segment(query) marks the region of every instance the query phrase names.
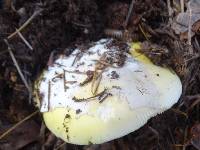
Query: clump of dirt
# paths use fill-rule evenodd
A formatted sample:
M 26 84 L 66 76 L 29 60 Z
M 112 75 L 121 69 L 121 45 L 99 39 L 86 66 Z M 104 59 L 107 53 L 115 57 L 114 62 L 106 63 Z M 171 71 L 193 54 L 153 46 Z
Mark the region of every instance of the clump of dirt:
M 68 144 L 63 145 L 60 149 L 137 149 L 141 150 L 152 149 L 193 149 L 198 148 L 197 140 L 200 134 L 195 134 L 189 130 L 198 127 L 200 108 L 199 110 L 200 76 L 200 64 L 199 60 L 200 52 L 200 48 L 199 43 L 200 37 L 198 33 L 194 33 L 191 38 L 184 35 L 184 39 L 180 38 L 175 32 L 171 26 L 175 18 L 178 13 L 187 9 L 186 0 L 183 7 L 177 0 L 172 2 L 160 0 L 141 0 L 133 1 L 133 8 L 128 18 L 129 9 L 132 3 L 132 0 L 100 0 L 102 1 L 94 0 L 34 0 L 29 1 L 23 0 L 14 1 L 6 0 L 2 0 L 0 4 L 0 90 L 0 133 L 2 133 L 11 126 L 20 121 L 29 114 L 35 110 L 30 97 L 30 89 L 28 90 L 16 66 L 19 66 L 26 82 L 29 87 L 33 87 L 34 81 L 46 66 L 60 53 L 68 55 L 72 52 L 74 48 L 107 36 L 104 31 L 109 28 L 116 31 L 121 34 L 118 40 L 119 43 L 128 39 L 123 36 L 128 34 L 129 41 L 139 41 L 143 43 L 141 51 L 151 58 L 154 63 L 162 66 L 171 67 L 181 77 L 183 85 L 183 93 L 179 103 L 170 110 L 149 120 L 147 124 L 137 131 L 122 138 L 100 145 L 94 145 L 85 147 Z M 24 124 L 24 128 L 29 128 L 36 132 L 40 129 L 39 137 L 35 137 L 28 136 L 28 140 L 24 140 L 21 129 L 16 127 L 15 131 L 0 140 L 0 149 L 7 148 L 14 143 L 17 149 L 37 149 L 46 148 L 53 149 L 62 145 L 62 141 L 58 139 L 49 132 L 42 123 L 42 119 L 40 115 L 31 118 L 32 123 L 28 124 Z M 22 25 L 28 20 L 26 27 Z M 14 36 L 10 35 L 18 29 Z M 27 135 L 32 133 L 26 129 Z M 115 37 L 116 32 L 112 33 Z

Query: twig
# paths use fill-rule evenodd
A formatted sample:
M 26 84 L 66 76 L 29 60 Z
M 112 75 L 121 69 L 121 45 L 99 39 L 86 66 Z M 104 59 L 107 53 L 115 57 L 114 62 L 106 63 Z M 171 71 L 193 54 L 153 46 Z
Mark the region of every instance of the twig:
M 92 81 L 94 73 L 94 72 L 89 70 L 88 72 L 87 70 L 87 77 L 84 81 L 79 84 L 81 86 L 83 86 Z
M 169 126 L 168 128 L 167 128 L 172 142 L 174 145 L 176 143 L 174 137 L 170 128 Z
M 134 0 L 132 0 L 130 5 L 128 13 L 126 17 L 125 23 L 124 24 L 124 28 L 126 28 L 128 24 L 130 18 L 133 8 Z
M 66 143 L 66 142 L 63 143 L 59 145 L 59 146 L 54 149 L 54 150 L 58 150 L 67 144 Z
M 51 105 L 50 101 L 51 95 L 51 81 L 49 81 L 48 84 L 48 112 L 50 110 L 51 106 L 49 105 Z
M 66 73 L 64 69 L 63 70 L 63 81 L 64 87 L 64 91 L 65 93 L 67 89 L 66 82 Z
M 171 26 L 172 22 L 172 17 L 173 11 L 171 7 L 171 3 L 170 0 L 167 0 L 168 13 L 169 17 L 169 23 Z
M 190 1 L 188 4 L 189 15 L 189 19 L 188 32 L 188 43 L 190 47 L 191 45 L 191 36 L 192 38 L 191 31 L 191 26 L 193 25 L 191 25 L 192 11 L 190 5 Z
M 102 77 L 102 75 L 103 71 L 102 71 L 98 74 L 97 70 L 95 68 L 96 71 L 94 73 L 91 86 L 91 91 L 94 96 L 98 90 Z
M 184 132 L 184 139 L 183 143 L 184 147 L 183 145 L 182 150 L 185 150 L 187 145 L 188 144 L 185 144 L 187 140 L 188 134 L 188 125 L 186 125 Z
M 37 111 L 33 112 L 33 113 L 26 117 L 22 120 L 20 121 L 10 128 L 0 136 L 0 140 L 10 133 L 11 132 L 16 128 L 26 121 L 27 120 L 36 115 L 39 111 L 38 109 Z
M 104 90 L 97 94 L 93 96 L 86 98 L 79 98 L 73 97 L 73 100 L 76 102 L 81 102 L 85 101 L 92 100 L 98 97 L 98 98 L 101 102 L 102 98 L 102 97 L 106 92 L 107 94 L 107 89 L 105 88 Z
M 11 1 L 11 6 L 10 6 L 13 12 L 17 12 L 14 5 L 14 1 Z
M 53 77 L 51 81 L 54 82 L 56 82 L 56 79 L 61 79 L 65 76 L 62 74 L 58 74 L 54 77 Z
M 188 118 L 188 117 L 187 113 L 184 112 L 178 109 L 171 108 L 171 110 L 178 114 L 182 115 L 186 118 Z
M 99 96 L 98 101 L 99 99 L 99 103 L 101 103 L 105 101 L 109 96 L 113 96 L 112 95 L 111 93 L 104 92 L 103 94 Z
M 184 0 L 180 0 L 181 9 L 181 13 L 184 13 Z
M 54 66 L 54 56 L 56 52 L 57 51 L 52 51 L 50 54 L 47 64 L 48 68 L 49 66 L 52 67 Z
M 190 95 L 186 96 L 189 100 L 196 99 L 200 99 L 200 94 L 195 94 L 197 95 Z
M 88 28 L 92 27 L 91 26 L 90 24 L 84 24 L 72 21 L 72 25 L 73 24 L 77 26 Z
M 29 43 L 20 32 L 17 28 L 16 31 L 19 36 L 26 45 L 30 50 L 34 50 L 33 49 L 32 47 Z
M 42 120 L 42 123 L 40 129 L 39 137 L 40 143 L 43 143 L 45 142 L 45 131 L 46 127 L 44 122 Z M 45 144 L 43 144 L 43 145 L 44 145 Z
M 193 54 L 192 41 L 191 43 L 192 35 L 192 30 L 191 32 L 192 28 L 191 30 L 192 26 L 191 21 L 192 17 L 192 13 L 191 4 L 190 3 L 192 2 L 188 2 L 189 17 L 188 33 L 188 43 L 189 47 L 188 48 L 189 54 Z
M 116 68 L 120 68 L 118 67 L 117 67 L 111 64 L 101 60 L 91 60 L 101 64 L 106 66 L 109 67 Z
M 44 145 L 44 150 L 46 150 L 46 148 L 52 146 L 56 140 L 57 138 L 52 132 L 50 135 L 49 134 L 46 140 L 46 142 L 44 139 L 44 144 L 41 145 Z M 45 140 L 45 135 L 43 136 L 44 138 Z
M 77 53 L 75 57 L 71 66 L 73 66 L 79 59 L 80 61 L 81 56 L 82 58 L 83 53 L 81 52 L 79 53 Z
M 174 147 L 184 147 L 186 145 L 180 144 L 173 144 Z
M 11 39 L 13 37 L 19 32 L 24 29 L 27 25 L 31 23 L 31 21 L 43 11 L 43 9 L 38 9 L 40 10 L 36 10 L 30 18 L 18 29 L 16 29 L 18 30 L 14 32 L 7 37 L 7 39 Z
M 68 71 L 70 70 L 66 70 L 64 71 L 70 73 L 79 74 L 86 75 L 87 73 L 86 72 L 82 72 L 78 70 Z
M 32 95 L 32 90 L 29 86 L 28 83 L 25 78 L 20 68 L 14 55 L 10 46 L 10 45 L 6 39 L 4 39 L 4 41 L 7 45 L 8 47 L 8 51 L 16 68 L 21 78 L 29 93 L 29 96 Z
M 149 40 L 149 39 L 147 35 L 140 24 L 139 23 L 139 28 L 146 39 L 148 42 Z
M 30 79 L 28 77 L 28 83 L 29 87 L 28 85 L 29 89 L 30 87 L 29 91 L 30 89 L 29 94 L 28 101 L 29 99 L 29 104 L 31 104 L 32 100 L 31 102 L 32 98 L 32 83 Z M 25 71 L 24 73 L 26 74 Z
M 199 58 L 200 56 L 199 54 L 196 54 L 196 55 L 186 60 L 187 63 L 191 61 Z

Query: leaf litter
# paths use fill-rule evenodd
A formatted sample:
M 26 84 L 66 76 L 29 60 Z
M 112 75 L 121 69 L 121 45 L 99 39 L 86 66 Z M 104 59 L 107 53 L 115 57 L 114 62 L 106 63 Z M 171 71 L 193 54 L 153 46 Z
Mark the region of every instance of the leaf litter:
M 199 98 L 200 88 L 200 45 L 199 26 L 200 14 L 200 2 L 197 0 L 190 0 L 184 1 L 180 0 L 144 0 L 129 0 L 123 1 L 119 0 L 111 1 L 86 0 L 82 1 L 74 0 L 45 0 L 27 1 L 23 0 L 17 1 L 2 0 L 0 6 L 0 90 L 0 123 L 1 135 L 28 116 L 36 109 L 30 96 L 30 91 L 26 90 L 28 86 L 32 87 L 34 81 L 41 72 L 45 68 L 53 62 L 59 54 L 66 55 L 70 55 L 73 49 L 80 47 L 98 39 L 113 36 L 119 44 L 125 41 L 140 41 L 143 45 L 142 51 L 156 64 L 172 68 L 181 78 L 183 85 L 183 93 L 179 102 L 170 110 L 149 120 L 145 126 L 135 132 L 116 140 L 101 145 L 79 146 L 65 143 L 55 137 L 47 130 L 42 122 L 41 115 L 37 115 L 20 124 L 0 140 L 0 149 L 10 149 L 14 144 L 16 149 L 74 149 L 78 150 L 87 149 L 93 150 L 114 149 L 133 149 L 137 150 L 156 149 L 180 150 L 185 149 L 199 149 L 199 142 L 200 102 Z M 93 75 L 88 74 L 88 77 L 83 84 L 83 86 L 88 82 L 92 82 Z M 11 57 L 4 39 L 7 40 L 14 57 Z M 109 65 L 101 62 L 97 63 L 103 65 Z M 102 99 L 107 96 L 104 92 Z M 12 62 L 15 57 L 15 64 Z M 62 78 L 62 75 L 55 78 Z

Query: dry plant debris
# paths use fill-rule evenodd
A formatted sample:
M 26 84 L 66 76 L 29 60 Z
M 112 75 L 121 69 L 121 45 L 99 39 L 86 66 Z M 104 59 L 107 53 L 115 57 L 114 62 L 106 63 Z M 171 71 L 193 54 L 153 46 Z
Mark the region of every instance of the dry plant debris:
M 0 106 L 0 129 L 4 126 L 11 126 L 18 122 L 33 112 L 33 106 L 29 104 L 29 93 L 17 70 L 7 49 L 8 48 L 4 41 L 7 37 L 16 32 L 15 36 L 8 40 L 15 58 L 28 85 L 33 85 L 33 82 L 47 64 L 50 54 L 55 51 L 52 60 L 56 58 L 57 54 L 61 54 L 69 55 L 76 46 L 93 41 L 105 36 L 103 31 L 107 29 L 127 31 L 133 41 L 146 41 L 148 36 L 148 42 L 153 45 L 160 48 L 167 48 L 169 52 L 157 51 L 151 49 L 145 50 L 145 54 L 151 57 L 154 62 L 163 66 L 171 66 L 181 76 L 184 87 L 184 92 L 180 101 L 174 108 L 179 111 L 174 111 L 170 110 L 161 115 L 150 120 L 147 125 L 136 132 L 125 137 L 102 145 L 85 147 L 66 144 L 59 149 L 122 149 L 133 149 L 137 150 L 158 149 L 195 150 L 199 148 L 197 144 L 191 144 L 185 147 L 188 141 L 198 139 L 196 134 L 194 139 L 190 137 L 190 129 L 194 126 L 199 123 L 200 103 L 199 97 L 200 91 L 200 47 L 199 24 L 199 0 L 139 0 L 128 0 L 124 1 L 118 0 L 113 1 L 101 0 L 86 0 L 82 1 L 74 0 L 41 0 L 30 1 L 22 0 L 18 1 L 2 0 L 0 6 Z M 33 142 L 22 144 L 23 149 L 39 149 L 45 144 L 42 142 Z M 23 30 L 17 31 L 35 12 L 35 11 L 43 9 Z M 172 27 L 172 23 L 176 22 L 179 15 L 181 16 L 186 26 L 180 26 Z M 46 146 L 51 149 L 57 147 L 64 142 L 57 139 L 53 142 Z M 41 127 L 41 119 L 38 115 L 37 118 L 30 118 L 35 121 Z M 20 36 L 20 32 L 33 49 L 32 51 Z M 43 139 L 49 136 L 50 132 L 45 130 Z M 187 33 L 180 38 L 180 29 Z M 184 115 L 176 112 L 184 112 L 188 115 L 187 119 Z M 127 14 L 132 6 L 132 11 L 130 17 Z M 189 20 L 191 20 L 190 25 L 186 19 L 190 15 Z M 17 135 L 13 132 L 12 136 L 16 139 Z M 6 140 L 2 139 L 0 144 Z M 130 18 L 127 23 L 126 18 Z M 190 7 L 187 6 L 190 2 Z

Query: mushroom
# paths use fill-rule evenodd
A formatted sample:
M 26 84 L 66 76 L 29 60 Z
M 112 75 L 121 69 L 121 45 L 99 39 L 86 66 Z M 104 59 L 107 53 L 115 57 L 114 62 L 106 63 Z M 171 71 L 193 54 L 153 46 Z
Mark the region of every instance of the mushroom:
M 139 49 L 139 44 L 131 44 L 129 52 L 113 44 L 113 39 L 103 39 L 95 43 L 94 42 L 92 47 L 86 50 L 76 48 L 70 56 L 61 56 L 54 62 L 53 66 L 49 66 L 47 70 L 41 75 L 36 84 L 36 98 L 37 102 L 43 115 L 44 121 L 49 130 L 57 136 L 67 142 L 80 145 L 97 144 L 103 143 L 126 135 L 140 128 L 152 117 L 163 112 L 173 106 L 178 100 L 182 92 L 182 85 L 178 76 L 170 70 L 155 65 L 146 57 L 134 50 L 138 47 Z

